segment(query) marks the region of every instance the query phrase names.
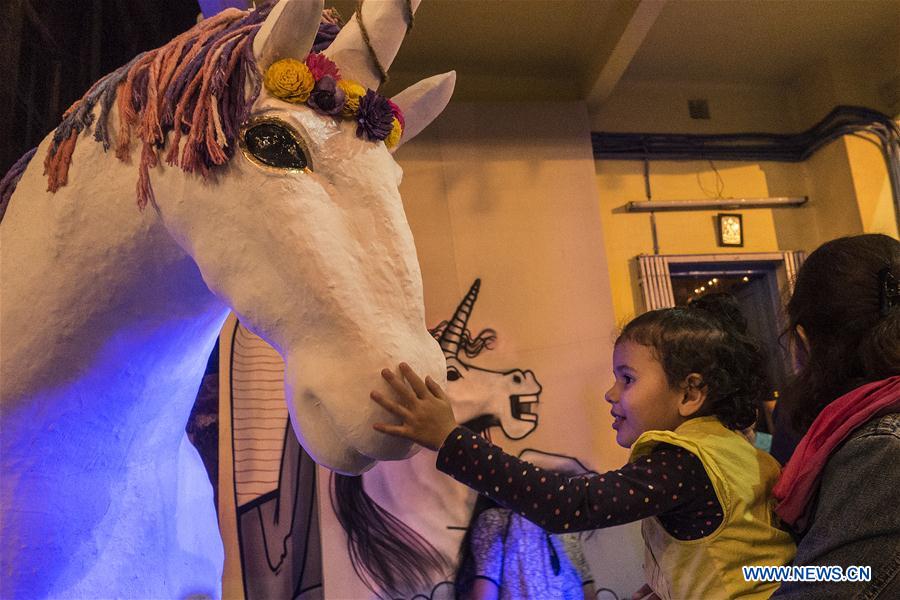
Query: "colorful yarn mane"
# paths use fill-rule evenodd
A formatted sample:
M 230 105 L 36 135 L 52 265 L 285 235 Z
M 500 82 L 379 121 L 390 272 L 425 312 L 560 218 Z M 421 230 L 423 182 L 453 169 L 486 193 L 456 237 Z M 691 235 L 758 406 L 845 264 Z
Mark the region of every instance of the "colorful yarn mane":
M 203 21 L 160 48 L 140 54 L 128 63 L 101 79 L 65 112 L 44 161 L 49 191 L 54 192 L 67 183 L 69 165 L 79 134 L 94 123 L 94 107 L 100 103 L 100 112 L 94 127 L 94 137 L 107 151 L 111 145 L 108 122 L 110 110 L 115 100 L 118 111 L 118 129 L 115 149 L 116 157 L 126 162 L 130 159 L 132 135 L 142 142 L 136 196 L 141 210 L 154 198 L 148 171 L 157 165 L 162 151 L 166 163 L 207 177 L 214 166 L 222 165 L 234 155 L 240 125 L 247 117 L 260 92 L 261 78 L 252 50 L 253 39 L 272 7 L 267 5 L 248 12 L 231 8 Z M 312 51 L 319 51 L 328 46 L 340 29 L 340 22 L 334 13 L 326 10 Z M 167 136 L 171 131 L 172 136 L 167 150 Z

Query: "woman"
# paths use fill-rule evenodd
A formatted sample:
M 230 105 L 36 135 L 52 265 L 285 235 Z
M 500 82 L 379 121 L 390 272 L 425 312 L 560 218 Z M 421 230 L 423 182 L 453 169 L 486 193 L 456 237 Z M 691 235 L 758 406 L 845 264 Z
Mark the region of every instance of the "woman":
M 900 405 L 900 242 L 882 234 L 868 234 L 829 241 L 810 255 L 798 274 L 794 293 L 788 304 L 789 334 L 797 351 L 800 370 L 784 401 L 795 428 L 805 433 L 773 492 L 779 501 L 776 511 L 800 539 L 794 566 L 840 566 L 848 576 L 848 566 L 872 567 L 870 581 L 784 582 L 774 597 L 785 599 L 864 598 L 900 598 Z

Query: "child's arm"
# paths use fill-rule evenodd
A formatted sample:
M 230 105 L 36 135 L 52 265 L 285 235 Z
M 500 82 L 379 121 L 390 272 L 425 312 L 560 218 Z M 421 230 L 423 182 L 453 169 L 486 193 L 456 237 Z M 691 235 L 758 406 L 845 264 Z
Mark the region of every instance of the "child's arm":
M 506 453 L 499 447 L 463 427 L 457 427 L 448 437 L 440 449 L 437 458 L 437 468 L 464 484 L 523 516 L 549 532 L 560 533 L 610 527 L 680 509 L 708 490 L 696 489 L 696 469 L 703 469 L 696 457 L 680 448 L 671 447 L 658 450 L 636 462 L 606 473 L 570 476 L 543 469 Z
M 424 383 L 406 364 L 400 364 L 402 379 L 385 370 L 382 374 L 396 392 L 397 401 L 385 398 L 377 392 L 372 392 L 372 399 L 402 420 L 400 425 L 375 424 L 377 430 L 411 439 L 433 450 L 438 450 L 437 467 L 473 489 L 490 497 L 502 505 L 521 514 L 536 524 L 551 532 L 567 532 L 613 526 L 679 509 L 706 490 L 689 488 L 696 485 L 697 471 L 703 469 L 697 458 L 678 448 L 657 451 L 637 462 L 607 473 L 572 477 L 545 470 L 505 453 L 501 449 L 465 428 L 456 426 L 449 401 L 441 388 L 429 378 Z

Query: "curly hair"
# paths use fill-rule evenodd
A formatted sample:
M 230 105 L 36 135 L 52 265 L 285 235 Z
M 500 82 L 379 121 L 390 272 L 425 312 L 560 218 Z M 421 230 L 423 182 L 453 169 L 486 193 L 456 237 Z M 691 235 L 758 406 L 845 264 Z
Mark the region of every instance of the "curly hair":
M 616 342 L 629 341 L 649 347 L 663 369 L 670 387 L 677 388 L 693 372 L 702 377 L 701 387 L 706 391 L 704 414 L 714 415 L 729 429 L 743 429 L 756 423 L 759 403 L 767 397 L 769 387 L 766 371 L 766 361 L 758 342 L 747 333 L 746 323 L 735 300 L 726 293 L 706 296 L 685 308 L 668 308 L 651 311 L 638 316 L 626 325 Z

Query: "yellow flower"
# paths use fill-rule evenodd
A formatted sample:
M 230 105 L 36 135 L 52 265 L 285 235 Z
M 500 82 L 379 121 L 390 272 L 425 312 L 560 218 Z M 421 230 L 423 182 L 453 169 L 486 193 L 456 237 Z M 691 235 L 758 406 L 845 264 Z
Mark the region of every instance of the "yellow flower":
M 346 96 L 346 101 L 341 115 L 349 118 L 354 116 L 358 110 L 359 106 L 360 98 L 366 94 L 366 89 L 360 84 L 352 80 L 344 79 L 338 81 L 338 87 L 343 90 Z
M 394 116 L 392 124 L 392 130 L 384 140 L 385 144 L 388 149 L 394 148 L 399 142 L 402 135 L 402 128 L 398 119 Z
M 282 59 L 270 65 L 265 74 L 264 80 L 265 86 L 274 96 L 293 103 L 301 103 L 307 100 L 315 85 L 315 79 L 307 66 L 302 62 L 292 59 Z

